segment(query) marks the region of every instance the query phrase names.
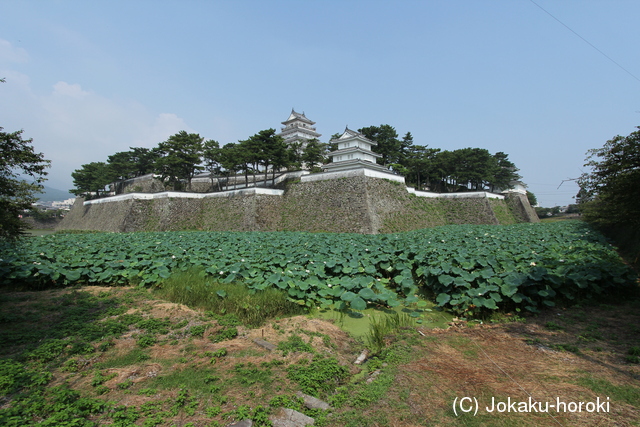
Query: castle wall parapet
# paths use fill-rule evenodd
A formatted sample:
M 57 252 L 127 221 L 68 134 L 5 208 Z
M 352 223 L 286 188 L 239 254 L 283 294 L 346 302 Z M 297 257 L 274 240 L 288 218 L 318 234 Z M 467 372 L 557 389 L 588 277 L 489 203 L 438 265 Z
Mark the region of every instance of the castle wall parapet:
M 282 196 L 285 190 L 256 187 L 255 187 L 211 193 L 170 192 L 170 191 L 158 193 L 131 193 L 84 201 L 83 205 L 86 206 L 105 203 L 126 201 L 127 200 L 149 200 L 173 198 L 194 199 L 199 199 L 221 197 L 261 195 Z

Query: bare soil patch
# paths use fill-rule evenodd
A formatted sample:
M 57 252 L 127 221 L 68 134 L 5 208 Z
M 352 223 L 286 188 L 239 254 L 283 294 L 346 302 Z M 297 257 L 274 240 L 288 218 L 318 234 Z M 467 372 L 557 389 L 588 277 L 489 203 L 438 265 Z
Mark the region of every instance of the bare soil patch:
M 121 302 L 114 314 L 94 321 L 113 321 L 124 315 L 169 322 L 168 330 L 157 334 L 154 344 L 141 348 L 140 338 L 149 332 L 134 326 L 119 335 L 94 341 L 95 353 L 68 356 L 77 362 L 73 370 L 67 361 L 45 362 L 53 375 L 51 385 L 67 384 L 85 396 L 101 399 L 140 412 L 132 425 L 142 425 L 156 414 L 165 414 L 157 425 L 228 425 L 243 408 L 267 407 L 274 396 L 293 396 L 301 386 L 288 378 L 287 367 L 311 362 L 313 353 L 268 351 L 253 342 L 258 338 L 277 345 L 298 336 L 312 346 L 316 355 L 335 358 L 351 375 L 345 404 L 336 404 L 323 421 L 325 426 L 423 426 L 427 425 L 548 426 L 638 425 L 640 418 L 640 364 L 629 362 L 629 349 L 640 345 L 640 304 L 636 301 L 614 306 L 602 305 L 549 311 L 521 322 L 478 325 L 456 322 L 447 329 L 408 328 L 388 338 L 388 349 L 404 354 L 398 363 L 389 358 L 380 363 L 374 357 L 361 367 L 352 364 L 364 346 L 332 322 L 304 316 L 267 321 L 262 327 L 253 329 L 237 326 L 238 336 L 218 343 L 211 339 L 225 327 L 196 309 L 156 299 L 152 294 L 130 288 L 90 287 L 84 288 L 2 294 L 0 334 L 6 345 L 0 358 L 10 360 L 36 344 L 21 341 L 13 332 L 28 331 L 38 325 L 52 330 L 73 312 L 74 304 L 84 303 L 96 313 L 109 306 L 107 300 L 87 302 L 85 295 L 115 298 Z M 591 402 L 609 397 L 609 412 L 492 413 L 485 409 L 497 401 L 572 402 Z M 464 397 L 477 398 L 480 407 L 477 415 L 454 413 L 453 400 Z M 93 417 L 99 425 L 113 424 L 112 417 Z M 200 337 L 189 332 L 199 325 L 207 326 Z M 98 374 L 108 378 L 97 386 L 95 382 Z M 181 395 L 186 403 L 174 409 Z M 157 404 L 156 413 L 145 410 Z M 376 370 L 381 371 L 377 377 L 370 375 Z M 3 400 L 5 409 L 12 400 Z M 32 338 L 45 340 L 46 334 Z M 94 322 L 88 316 L 82 322 Z

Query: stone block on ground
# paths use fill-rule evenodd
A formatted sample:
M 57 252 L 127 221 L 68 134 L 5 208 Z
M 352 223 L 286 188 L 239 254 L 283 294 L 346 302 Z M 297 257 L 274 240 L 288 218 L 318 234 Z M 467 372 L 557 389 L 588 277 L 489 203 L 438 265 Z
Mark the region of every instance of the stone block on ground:
M 292 409 L 286 408 L 281 408 L 278 413 L 269 417 L 269 419 L 272 423 L 274 427 L 303 427 L 311 425 L 314 425 L 315 421 L 314 419 Z
M 240 421 L 231 424 L 226 427 L 252 427 L 253 423 L 251 420 L 247 419 Z
M 354 362 L 354 364 L 359 365 L 363 363 L 367 358 L 369 354 L 369 350 L 365 348 Z
M 268 350 L 269 351 L 273 351 L 277 348 L 276 345 L 275 345 L 264 340 L 259 338 L 256 338 L 252 341 L 259 346 Z
M 305 394 L 301 392 L 297 392 L 296 395 L 303 399 L 305 406 L 309 409 L 317 409 L 326 410 L 330 409 L 330 405 L 326 402 L 312 396 Z

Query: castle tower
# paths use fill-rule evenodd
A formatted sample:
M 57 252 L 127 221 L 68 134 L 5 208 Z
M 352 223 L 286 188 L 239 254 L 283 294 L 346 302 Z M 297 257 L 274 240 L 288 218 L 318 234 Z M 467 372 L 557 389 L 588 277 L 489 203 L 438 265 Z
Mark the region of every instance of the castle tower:
M 295 142 L 301 142 L 301 149 L 305 148 L 309 140 L 314 139 L 318 139 L 322 135 L 316 132 L 315 123 L 307 118 L 304 113 L 301 114 L 292 109 L 291 113 L 288 119 L 281 124 L 285 125 L 281 129 L 281 131 L 278 135 L 284 138 L 284 139 L 288 146 Z
M 336 139 L 333 139 L 329 142 L 338 144 L 337 150 L 327 154 L 333 161 L 322 167 L 328 172 L 343 171 L 347 170 L 364 168 L 389 173 L 388 169 L 376 163 L 376 159 L 382 157 L 381 155 L 372 151 L 372 146 L 377 144 L 359 133 L 351 130 L 347 127 L 341 136 Z

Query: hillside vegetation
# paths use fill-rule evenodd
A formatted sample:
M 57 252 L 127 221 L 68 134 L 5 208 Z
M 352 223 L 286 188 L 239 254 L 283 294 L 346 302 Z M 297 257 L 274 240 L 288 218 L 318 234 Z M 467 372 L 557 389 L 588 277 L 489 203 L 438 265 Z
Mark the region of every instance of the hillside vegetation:
M 85 287 L 34 292 L 5 292 L 0 295 L 0 393 L 2 397 L 0 424 L 7 426 L 209 426 L 225 426 L 244 419 L 253 419 L 253 426 L 267 426 L 282 407 L 294 409 L 314 418 L 317 426 L 353 427 L 438 425 L 547 426 L 635 425 L 640 417 L 638 300 L 549 311 L 536 317 L 505 316 L 503 324 L 450 322 L 446 329 L 432 329 L 404 319 L 399 328 L 382 331 L 381 347 L 372 346 L 372 340 L 357 341 L 334 324 L 306 316 L 266 319 L 259 328 L 248 328 L 233 315 L 222 315 L 165 301 L 156 294 L 140 288 Z M 491 406 L 491 398 L 525 401 L 531 396 L 537 402 L 583 402 L 608 401 L 607 412 L 491 413 L 484 408 Z M 453 400 L 466 396 L 476 397 L 482 405 L 478 414 L 454 414 Z M 328 409 L 306 409 L 298 392 L 321 398 L 332 406 Z M 353 363 L 367 345 L 372 351 L 363 366 Z M 254 343 L 257 338 L 275 345 L 273 352 Z M 369 337 L 379 333 L 372 327 Z

